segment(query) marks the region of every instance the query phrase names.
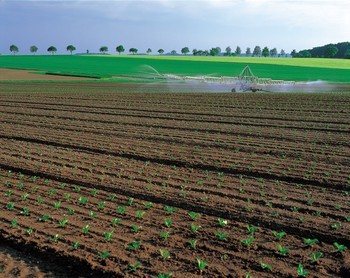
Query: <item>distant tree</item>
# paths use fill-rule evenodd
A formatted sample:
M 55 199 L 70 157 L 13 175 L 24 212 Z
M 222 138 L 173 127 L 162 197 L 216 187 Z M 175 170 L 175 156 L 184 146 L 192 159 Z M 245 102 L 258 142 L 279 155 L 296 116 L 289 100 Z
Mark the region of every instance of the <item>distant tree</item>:
M 150 54 L 152 52 L 151 48 L 148 48 L 147 50 L 147 54 Z
M 108 47 L 106 46 L 101 46 L 99 50 L 102 54 L 106 54 L 104 53 L 108 52 Z
M 295 49 L 293 49 L 291 53 L 291 55 L 294 59 L 295 58 L 297 57 L 297 53 Z
M 334 58 L 335 56 L 338 52 L 339 51 L 337 47 L 332 45 L 330 45 L 326 47 L 324 55 L 325 58 Z
M 303 51 L 299 51 L 296 56 L 298 58 L 311 58 L 311 52 L 308 50 L 301 50 Z
M 246 56 L 250 56 L 251 55 L 251 51 L 250 47 L 247 47 L 246 51 L 245 55 L 246 53 Z
M 76 50 L 75 46 L 72 45 L 68 45 L 66 49 L 67 49 L 67 52 L 68 50 L 71 54 L 72 56 L 72 52 Z
M 11 45 L 10 48 L 10 53 L 11 51 L 14 55 L 19 52 L 19 48 L 15 45 Z
M 53 54 L 57 52 L 57 48 L 55 46 L 51 46 L 46 50 L 49 52 L 53 55 L 55 55 Z
M 188 47 L 185 47 L 181 49 L 181 53 L 185 55 L 188 55 L 186 54 L 190 52 L 190 51 Z
M 213 56 L 218 56 L 219 54 L 219 50 L 216 46 L 215 48 L 211 48 L 209 52 L 210 55 Z
M 210 55 L 210 51 L 206 50 L 202 51 L 200 51 L 201 54 L 199 55 L 203 56 L 201 55 L 205 56 L 209 56 Z
M 236 55 L 239 56 L 241 55 L 241 48 L 238 46 L 237 45 L 235 52 Z M 249 50 L 250 50 L 250 49 L 249 48 Z
M 280 54 L 283 58 L 286 54 L 284 49 L 281 49 L 281 50 Z
M 227 56 L 231 56 L 232 52 L 232 50 L 230 46 L 228 46 L 227 48 L 226 46 L 225 52 L 226 50 L 225 55 Z
M 222 51 L 220 47 L 216 47 L 218 55 L 220 55 Z
M 176 50 L 172 50 L 171 53 L 172 55 L 176 55 L 177 54 Z
M 138 52 L 138 49 L 136 48 L 130 48 L 129 51 L 131 53 L 134 55 Z
M 271 49 L 269 54 L 270 54 L 271 57 L 276 57 L 278 53 L 278 52 L 276 48 L 272 48 L 274 49 Z
M 264 57 L 268 57 L 270 54 L 269 48 L 268 47 L 264 47 L 262 51 L 262 56 Z
M 120 45 L 116 47 L 116 51 L 119 53 L 120 56 L 120 53 L 125 51 L 124 47 L 122 46 L 124 45 Z
M 261 56 L 262 53 L 261 48 L 260 46 L 255 46 L 254 50 L 253 51 L 252 56 Z
M 193 56 L 197 56 L 198 54 L 198 50 L 197 49 L 193 49 L 192 52 Z
M 159 49 L 158 52 L 161 56 L 164 52 L 164 50 L 163 49 Z
M 344 58 L 349 59 L 350 59 L 350 48 L 346 50 L 344 56 Z
M 37 48 L 35 45 L 31 45 L 33 46 L 30 46 L 30 52 L 35 54 L 38 50 L 38 46 Z

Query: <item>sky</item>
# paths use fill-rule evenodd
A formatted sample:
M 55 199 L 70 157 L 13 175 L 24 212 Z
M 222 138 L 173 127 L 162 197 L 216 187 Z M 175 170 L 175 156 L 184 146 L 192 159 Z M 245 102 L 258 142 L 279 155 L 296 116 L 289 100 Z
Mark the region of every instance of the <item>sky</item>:
M 75 46 L 78 54 L 88 51 L 91 53 L 98 52 L 101 46 L 107 46 L 110 53 L 116 53 L 115 48 L 121 44 L 127 51 L 132 47 L 137 48 L 139 53 L 144 53 L 150 47 L 155 55 L 160 47 L 167 52 L 175 50 L 179 53 L 183 47 L 195 48 L 204 50 L 219 46 L 223 51 L 228 45 L 234 51 L 238 45 L 244 53 L 248 46 L 252 51 L 255 46 L 283 49 L 289 54 L 293 49 L 300 50 L 350 40 L 350 0 L 185 0 L 112 0 L 108 1 L 76 0 L 0 0 L 0 54 L 10 54 L 9 48 L 12 43 L 19 47 L 19 54 L 28 54 L 31 44 L 38 47 L 38 54 L 48 54 L 47 49 L 51 45 L 56 47 L 59 54 L 65 54 L 67 45 L 71 44 Z

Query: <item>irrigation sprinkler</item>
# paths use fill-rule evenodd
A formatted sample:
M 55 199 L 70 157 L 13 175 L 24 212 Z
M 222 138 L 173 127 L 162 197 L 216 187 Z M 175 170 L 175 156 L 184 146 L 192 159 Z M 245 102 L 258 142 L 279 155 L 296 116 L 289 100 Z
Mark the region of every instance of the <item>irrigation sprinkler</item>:
M 247 64 L 238 76 L 225 76 L 217 77 L 204 75 L 200 76 L 181 76 L 173 74 L 161 74 L 161 77 L 167 80 L 177 80 L 203 82 L 208 83 L 231 84 L 234 86 L 231 91 L 234 92 L 251 92 L 264 91 L 268 92 L 273 90 L 273 88 L 285 85 L 294 85 L 295 83 L 294 81 L 274 80 L 270 78 L 260 78 L 254 75 L 252 71 Z M 269 90 L 266 89 L 268 86 Z

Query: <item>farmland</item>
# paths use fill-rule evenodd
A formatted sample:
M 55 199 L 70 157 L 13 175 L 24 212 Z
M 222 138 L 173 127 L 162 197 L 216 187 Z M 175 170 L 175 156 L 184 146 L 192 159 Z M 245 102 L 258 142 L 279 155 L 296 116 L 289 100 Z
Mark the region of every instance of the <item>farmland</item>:
M 68 262 L 84 276 L 90 273 L 107 276 L 176 277 L 272 277 L 348 277 L 350 273 L 350 202 L 350 157 L 350 93 L 278 94 L 170 93 L 163 84 L 149 85 L 146 91 L 141 84 L 111 83 L 70 83 L 43 83 L 38 82 L 2 83 L 0 89 L 0 204 L 0 239 L 20 248 L 25 247 L 33 253 L 48 254 L 58 260 Z
M 0 67 L 4 68 L 19 69 L 36 70 L 43 73 L 49 73 L 107 79 L 112 79 L 116 77 L 137 77 L 144 76 L 153 77 L 156 72 L 163 74 L 196 75 L 227 76 L 237 76 L 246 65 L 250 66 L 255 75 L 259 77 L 266 78 L 279 79 L 291 81 L 311 81 L 322 80 L 335 83 L 350 83 L 350 61 L 337 59 L 298 59 L 280 58 L 209 57 L 195 57 L 147 56 L 143 55 L 139 56 L 125 56 L 100 55 L 96 56 L 62 55 L 47 55 L 29 56 L 31 55 L 15 56 L 0 56 Z

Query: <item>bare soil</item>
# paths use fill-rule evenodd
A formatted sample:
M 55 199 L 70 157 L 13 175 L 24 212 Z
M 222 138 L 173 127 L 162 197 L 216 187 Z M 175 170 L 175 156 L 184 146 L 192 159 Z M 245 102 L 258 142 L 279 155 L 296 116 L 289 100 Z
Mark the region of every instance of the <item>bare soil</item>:
M 80 80 L 87 80 L 88 78 L 79 77 L 67 76 L 53 75 L 39 74 L 32 71 L 25 70 L 7 69 L 0 68 L 0 80 L 47 80 L 45 81 L 54 80 L 59 80 L 63 81 L 65 80 L 69 81 Z
M 350 277 L 350 250 L 337 251 L 335 243 L 350 247 L 349 205 L 350 179 L 350 123 L 350 94 L 239 94 L 169 93 L 166 86 L 148 87 L 132 84 L 34 84 L 8 84 L 0 87 L 0 237 L 5 246 L 2 253 L 13 257 L 10 268 L 25 273 L 59 276 L 62 271 L 68 276 L 78 271 L 80 276 L 129 277 L 155 277 L 161 273 L 171 273 L 173 277 L 245 277 L 248 273 L 253 277 L 298 277 L 297 268 L 301 264 L 311 277 Z M 31 257 L 42 257 L 46 254 L 57 261 L 56 268 L 45 270 L 32 260 L 26 260 L 24 264 L 17 260 L 8 246 L 27 249 Z M 198 266 L 197 258 L 208 263 L 201 272 Z M 321 258 L 314 263 L 311 255 L 321 251 Z M 305 239 L 318 239 L 311 247 L 306 243 Z M 280 232 L 286 233 L 279 240 L 275 234 Z M 163 252 L 169 250 L 169 258 Z

